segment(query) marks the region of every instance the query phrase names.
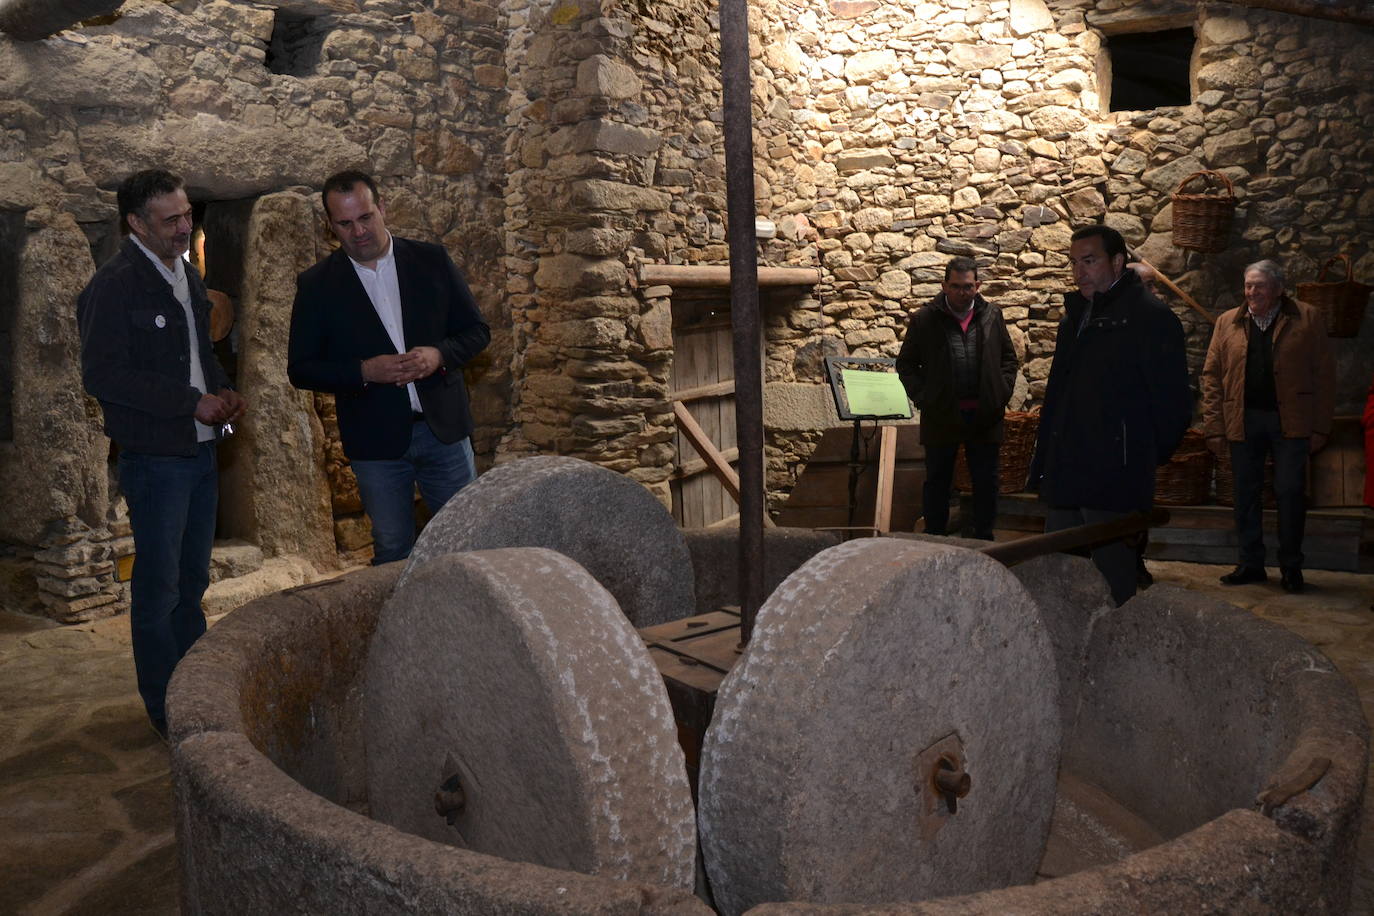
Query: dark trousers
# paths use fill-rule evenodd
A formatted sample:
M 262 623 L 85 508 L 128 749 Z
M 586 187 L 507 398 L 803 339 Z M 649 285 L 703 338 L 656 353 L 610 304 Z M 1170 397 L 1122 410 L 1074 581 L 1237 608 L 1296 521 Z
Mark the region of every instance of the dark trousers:
M 999 443 L 970 441 L 970 437 L 966 432 L 963 442 L 972 482 L 974 537 L 992 541 L 998 499 Z M 926 533 L 941 535 L 947 534 L 950 498 L 958 448 L 958 444 L 951 446 L 925 445 L 926 465 L 926 478 L 923 489 L 923 509 Z M 974 412 L 965 410 L 965 430 Z
M 1300 569 L 1303 564 L 1302 542 L 1304 537 L 1306 504 L 1305 483 L 1309 438 L 1283 438 L 1277 411 L 1245 410 L 1244 415 L 1245 437 L 1243 441 L 1229 443 L 1234 479 L 1234 518 L 1239 544 L 1239 565 L 1260 570 L 1266 565 L 1262 525 L 1262 494 L 1265 458 L 1272 453 L 1274 460 L 1274 484 L 1277 501 L 1279 547 L 1278 559 L 1281 569 Z
M 131 591 L 131 632 L 138 687 L 150 719 L 165 719 L 165 693 L 175 666 L 207 628 L 200 600 L 209 584 L 209 568 L 217 510 L 217 469 L 216 442 L 201 443 L 195 457 L 160 456 L 123 452 L 119 458 L 120 486 L 127 501 L 136 552 Z
M 1090 554 L 1092 562 L 1106 580 L 1115 603 L 1120 606 L 1135 595 L 1138 583 L 1138 564 L 1140 557 L 1139 538 L 1132 537 L 1125 540 L 1118 540 L 1092 549 Z M 1077 507 L 1049 507 L 1045 527 L 1046 533 L 1087 524 L 1093 524 L 1116 520 L 1132 513 Z

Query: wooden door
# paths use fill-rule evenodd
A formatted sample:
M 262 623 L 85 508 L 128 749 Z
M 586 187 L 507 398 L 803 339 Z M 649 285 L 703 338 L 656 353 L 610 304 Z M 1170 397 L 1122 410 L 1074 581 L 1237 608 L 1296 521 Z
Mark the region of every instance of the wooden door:
M 728 301 L 716 295 L 706 299 L 675 299 L 673 303 L 674 358 L 670 382 L 670 396 L 681 401 L 730 464 L 737 469 L 738 453 L 736 437 L 732 330 Z M 675 521 L 686 528 L 708 527 L 738 517 L 737 505 L 680 430 L 674 436 L 676 471 L 670 485 Z

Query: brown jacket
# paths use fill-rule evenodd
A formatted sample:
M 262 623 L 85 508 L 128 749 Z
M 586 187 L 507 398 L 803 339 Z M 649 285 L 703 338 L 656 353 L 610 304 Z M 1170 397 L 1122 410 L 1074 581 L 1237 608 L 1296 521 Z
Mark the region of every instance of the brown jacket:
M 1281 430 L 1285 438 L 1306 438 L 1315 434 L 1330 435 L 1335 401 L 1335 368 L 1322 315 L 1316 308 L 1283 295 L 1273 334 L 1274 371 Z M 1243 415 L 1248 332 L 1254 326 L 1245 305 L 1222 314 L 1217 320 L 1201 378 L 1204 432 L 1208 438 L 1223 436 L 1232 442 L 1245 439 Z

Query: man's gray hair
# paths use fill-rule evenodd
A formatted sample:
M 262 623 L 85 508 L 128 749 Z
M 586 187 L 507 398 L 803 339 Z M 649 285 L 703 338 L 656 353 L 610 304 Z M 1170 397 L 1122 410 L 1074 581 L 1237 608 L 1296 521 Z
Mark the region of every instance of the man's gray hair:
M 1243 277 L 1252 271 L 1258 271 L 1264 273 L 1281 288 L 1285 286 L 1285 275 L 1283 267 L 1274 260 L 1265 259 L 1248 265 L 1243 273 Z

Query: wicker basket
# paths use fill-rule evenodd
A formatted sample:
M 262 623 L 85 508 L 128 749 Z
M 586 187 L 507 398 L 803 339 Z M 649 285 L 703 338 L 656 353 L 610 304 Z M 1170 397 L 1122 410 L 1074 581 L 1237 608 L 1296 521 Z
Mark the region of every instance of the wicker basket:
M 1371 291 L 1374 287 L 1355 281 L 1352 276 L 1353 266 L 1349 255 L 1342 253 L 1328 259 L 1322 267 L 1316 282 L 1298 283 L 1297 288 L 1297 298 L 1322 310 L 1326 322 L 1329 336 L 1347 338 L 1357 336 Z M 1338 260 L 1344 262 L 1345 276 L 1343 280 L 1328 282 L 1326 278 L 1328 269 Z
M 1156 470 L 1155 503 L 1162 505 L 1185 506 L 1206 503 L 1210 494 L 1211 476 L 1213 456 L 1206 446 L 1206 439 L 1199 430 L 1191 429 L 1186 432 L 1182 442 L 1168 463 Z
M 1204 252 L 1219 252 L 1226 249 L 1236 204 L 1232 183 L 1224 174 L 1207 169 L 1194 173 L 1183 180 L 1172 196 L 1173 244 L 1179 247 Z M 1199 177 L 1215 179 L 1224 189 L 1204 189 L 1202 193 L 1185 193 L 1184 189 L 1191 182 Z
M 1215 499 L 1219 505 L 1234 506 L 1234 476 L 1230 462 L 1229 442 L 1215 462 Z M 1262 488 L 1262 507 L 1268 509 L 1276 508 L 1277 502 L 1274 487 L 1274 469 L 1272 456 L 1268 456 L 1265 463 L 1264 482 Z
M 1029 412 L 1009 411 L 1005 414 L 1003 440 L 999 449 L 999 493 L 1020 493 L 1024 488 L 1034 450 L 1039 422 L 1039 410 Z M 961 445 L 955 469 L 954 486 L 958 491 L 971 492 L 972 482 L 964 451 Z

